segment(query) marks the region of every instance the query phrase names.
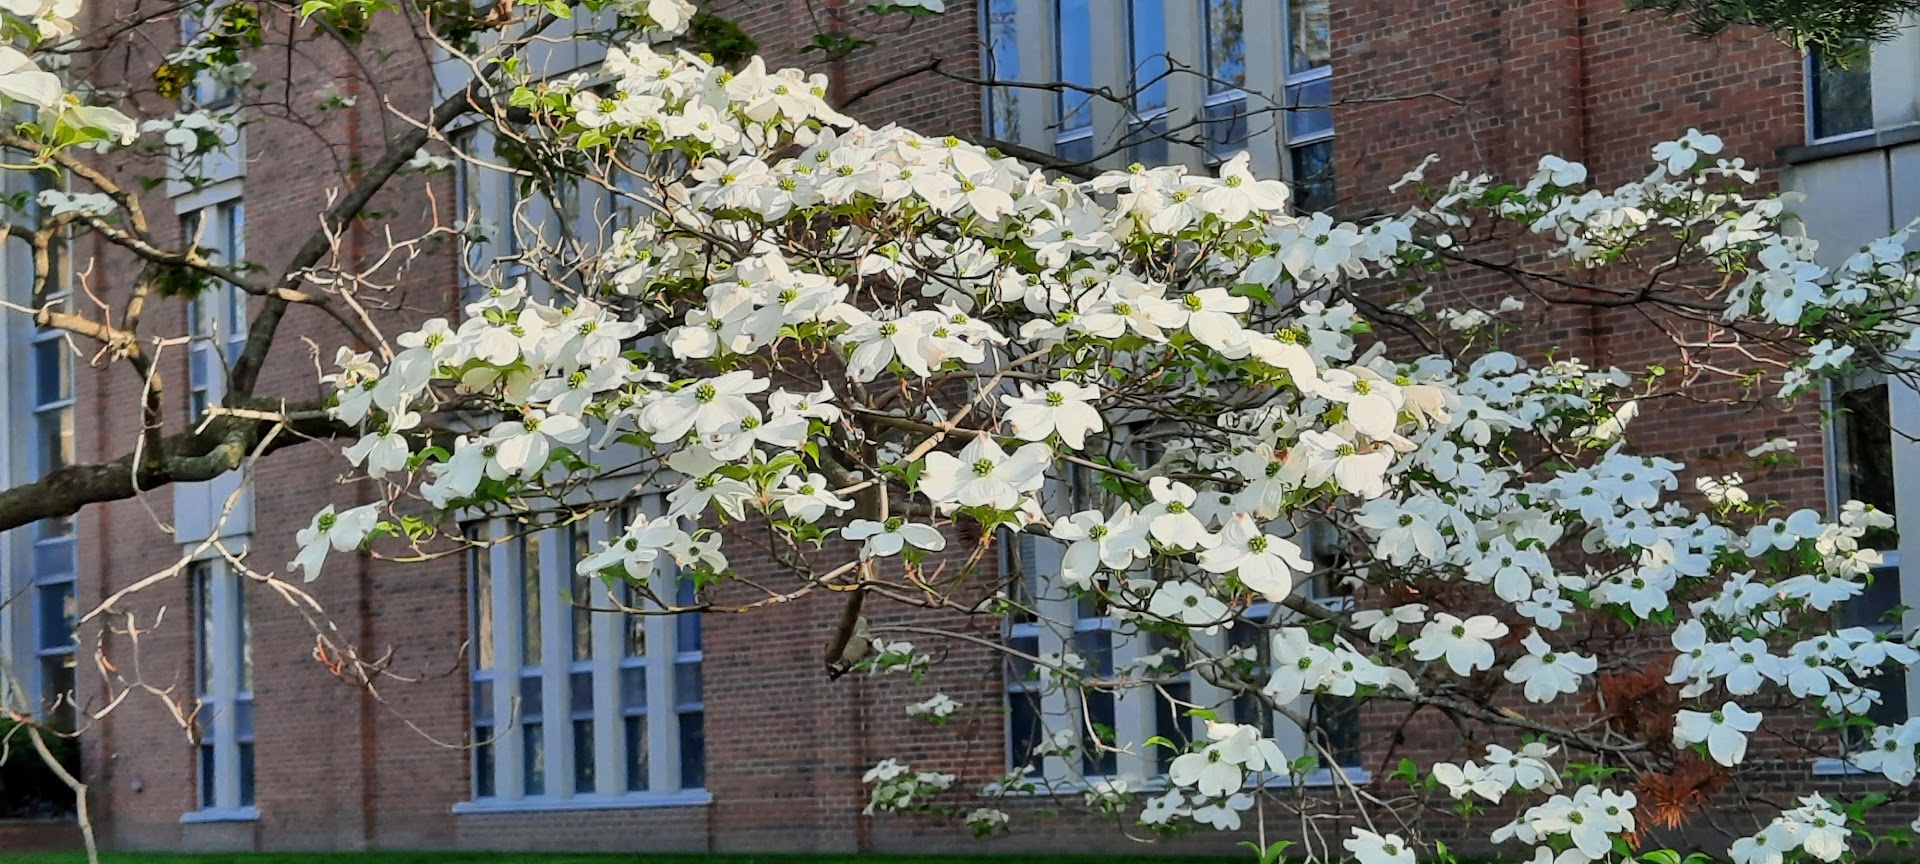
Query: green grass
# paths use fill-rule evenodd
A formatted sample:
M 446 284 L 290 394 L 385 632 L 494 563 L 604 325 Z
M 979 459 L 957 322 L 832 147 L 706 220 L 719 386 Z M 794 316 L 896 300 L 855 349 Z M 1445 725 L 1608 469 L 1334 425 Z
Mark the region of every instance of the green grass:
M 1223 857 L 1070 855 L 928 855 L 920 856 L 839 854 L 745 853 L 708 855 L 627 853 L 610 854 L 422 852 L 220 854 L 112 853 L 102 854 L 102 864 L 956 864 L 985 861 L 995 864 L 1215 864 L 1228 860 Z M 87 864 L 81 853 L 47 853 L 21 856 L 0 854 L 0 864 Z

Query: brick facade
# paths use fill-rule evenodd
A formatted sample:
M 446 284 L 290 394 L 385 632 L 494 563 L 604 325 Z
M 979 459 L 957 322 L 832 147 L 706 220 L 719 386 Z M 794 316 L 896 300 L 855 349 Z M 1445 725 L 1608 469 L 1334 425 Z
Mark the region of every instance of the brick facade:
M 970 851 L 980 848 L 963 827 L 861 815 L 864 769 L 887 755 L 976 784 L 998 775 L 1005 761 L 998 659 L 989 651 L 957 642 L 923 687 L 895 678 L 825 678 L 821 660 L 842 612 L 838 599 L 809 597 L 768 614 L 708 617 L 704 653 L 710 806 L 454 815 L 470 789 L 467 753 L 467 586 L 457 557 L 406 566 L 336 556 L 324 578 L 308 586 L 345 643 L 386 662 L 376 695 L 339 679 L 317 658 L 311 624 L 261 586 L 252 586 L 258 822 L 182 824 L 195 805 L 193 749 L 164 702 L 190 707 L 193 687 L 188 588 L 175 579 L 123 602 L 99 644 L 118 675 L 168 694 L 138 694 L 84 734 L 85 762 L 107 846 L 130 849 L 354 849 L 375 848 Z M 1485 170 L 1524 175 L 1544 151 L 1587 161 L 1601 184 L 1641 173 L 1649 143 L 1696 125 L 1727 136 L 1729 150 L 1764 164 L 1777 149 L 1803 141 L 1800 60 L 1758 34 L 1694 42 L 1668 23 L 1621 14 L 1618 3 L 1589 0 L 1335 0 L 1336 150 L 1342 206 L 1357 214 L 1389 206 L 1384 187 L 1430 152 L 1445 158 L 1433 171 Z M 384 133 L 379 98 L 416 111 L 427 97 L 428 57 L 397 49 L 369 82 L 342 62 L 336 75 L 360 103 L 319 132 L 272 120 L 249 130 L 247 256 L 271 265 L 286 260 L 312 227 L 315 204 L 340 183 L 339 168 L 376 153 Z M 947 15 L 853 33 L 879 44 L 833 65 L 797 49 L 827 25 L 813 0 L 734 0 L 713 4 L 757 39 L 771 66 L 800 65 L 835 74 L 843 97 L 937 59 L 968 74 L 977 68 L 977 13 L 970 0 L 949 0 Z M 1785 434 L 1801 441 L 1802 468 L 1775 476 L 1764 491 L 1812 503 L 1821 500 L 1818 416 L 1808 411 L 1661 406 L 1640 419 L 1639 438 L 1657 451 L 1689 456 Z M 250 557 L 266 570 L 293 557 L 292 536 L 325 501 L 352 507 L 370 491 L 334 480 L 350 466 L 327 446 L 304 446 L 263 459 L 256 470 Z M 164 492 L 83 513 L 82 607 L 98 602 L 181 552 L 157 524 L 171 522 L 171 497 Z M 975 87 L 922 73 L 871 92 L 852 113 L 934 132 L 976 130 L 982 103 Z M 1631 312 L 1558 311 L 1527 348 L 1563 345 L 1595 361 L 1640 366 L 1664 356 Z M 113 458 L 131 447 L 140 382 L 119 368 L 79 378 L 79 459 Z M 282 328 L 260 392 L 318 397 L 309 338 L 328 362 L 343 333 L 311 310 L 296 310 Z M 398 283 L 391 321 L 447 314 L 456 301 L 454 255 L 442 248 L 412 262 Z M 984 848 L 1051 850 L 1139 849 L 1102 822 L 1066 820 L 1033 826 Z M 1432 723 L 1400 727 L 1370 724 L 1368 757 L 1453 753 L 1454 731 Z M 374 206 L 407 226 L 434 218 L 420 180 L 406 180 Z M 942 729 L 907 721 L 902 707 L 941 690 L 973 709 Z M 82 659 L 81 700 L 97 708 L 105 694 L 97 667 Z M 376 255 L 379 227 L 366 225 L 349 236 L 350 250 Z M 1177 843 L 1180 851 L 1227 850 L 1233 838 L 1211 835 Z M 127 262 L 102 256 L 104 285 L 124 284 Z M 131 41 L 112 56 L 137 69 L 153 60 Z M 434 196 L 447 220 L 452 190 L 435 180 Z M 735 562 L 750 574 L 771 572 L 771 562 Z M 103 624 L 82 630 L 83 657 Z M 174 357 L 169 374 L 184 379 L 184 357 Z M 883 609 L 873 623 L 912 616 Z M 276 73 L 266 51 L 261 76 Z

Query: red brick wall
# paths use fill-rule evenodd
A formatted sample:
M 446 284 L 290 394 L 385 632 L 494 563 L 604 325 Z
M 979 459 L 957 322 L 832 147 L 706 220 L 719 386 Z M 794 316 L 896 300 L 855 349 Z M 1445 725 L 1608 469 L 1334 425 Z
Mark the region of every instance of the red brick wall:
M 130 848 L 878 849 L 916 851 L 980 849 L 964 830 L 912 820 L 862 817 L 864 769 L 888 755 L 977 784 L 998 774 L 1005 759 L 998 661 L 979 646 L 915 636 L 915 642 L 947 653 L 926 682 L 856 676 L 829 682 L 820 669 L 844 600 L 815 594 L 758 615 L 709 616 L 704 637 L 710 807 L 453 816 L 451 806 L 467 797 L 466 714 L 466 592 L 458 560 L 402 566 L 336 556 L 311 590 L 337 628 L 334 640 L 388 661 L 376 697 L 337 679 L 314 660 L 311 624 L 264 589 L 253 586 L 259 824 L 182 826 L 178 817 L 193 806 L 191 747 L 158 698 L 141 693 L 87 732 L 86 763 L 111 846 Z M 1446 156 L 1432 177 L 1472 168 L 1523 174 L 1547 150 L 1587 160 L 1602 183 L 1638 175 L 1650 142 L 1696 125 L 1728 135 L 1730 148 L 1760 162 L 1801 137 L 1798 66 L 1790 52 L 1756 38 L 1690 42 L 1668 24 L 1621 16 L 1616 3 L 1357 0 L 1335 4 L 1335 55 L 1338 159 L 1343 206 L 1359 213 L 1388 204 L 1383 188 L 1430 151 Z M 340 122 L 315 131 L 270 121 L 250 131 L 248 256 L 270 264 L 283 261 L 311 228 L 317 202 L 340 183 L 337 165 L 375 152 L 383 129 L 375 91 L 416 108 L 429 73 L 420 54 L 398 49 L 370 83 L 318 46 L 305 62 L 334 64 L 361 102 Z M 724 0 L 713 5 L 754 35 L 772 66 L 797 65 L 839 73 L 841 94 L 856 93 L 937 58 L 959 72 L 978 66 L 973 4 L 955 0 L 944 17 L 878 24 L 863 14 L 834 26 L 818 0 Z M 292 555 L 291 536 L 326 501 L 351 506 L 366 490 L 334 482 L 349 466 L 328 448 L 308 446 L 270 457 L 257 470 L 252 561 L 278 573 Z M 186 585 L 176 580 L 134 597 L 102 643 L 113 668 L 187 703 L 193 698 Z M 83 595 L 97 601 L 178 552 L 156 523 L 170 522 L 171 494 L 92 508 L 83 516 Z M 1678 453 L 1797 434 L 1809 467 L 1782 480 L 1783 493 L 1815 500 L 1819 441 L 1806 412 L 1660 409 L 1643 416 L 1641 434 L 1660 450 Z M 932 133 L 977 129 L 980 100 L 972 88 L 924 72 L 873 91 L 854 111 L 869 122 L 899 121 Z M 113 458 L 130 446 L 139 381 L 122 369 L 80 378 L 80 458 Z M 1610 362 L 1639 364 L 1664 355 L 1630 314 L 1555 316 L 1530 348 L 1557 343 Z M 328 362 L 343 334 L 311 310 L 296 310 L 283 327 L 261 390 L 303 398 L 320 394 L 305 336 Z M 1102 821 L 1046 821 L 987 849 L 1139 849 Z M 400 319 L 443 313 L 451 305 L 451 256 L 416 260 L 394 298 Z M 1380 758 L 1392 738 L 1405 755 L 1449 754 L 1460 741 L 1447 726 L 1371 727 L 1369 758 Z M 798 47 L 833 26 L 880 43 L 832 70 Z M 906 720 L 904 705 L 946 691 L 966 707 L 942 729 Z M 425 197 L 414 179 L 375 206 L 412 225 L 424 217 Z M 734 564 L 757 580 L 791 579 L 768 561 L 741 555 Z M 82 695 L 98 708 L 105 692 L 90 663 L 82 662 Z M 930 616 L 870 606 L 873 623 L 927 622 Z M 1179 843 L 1180 850 L 1229 849 L 1231 837 L 1206 836 Z M 355 235 L 364 255 L 380 251 L 377 226 Z M 181 331 L 178 308 L 153 327 Z M 172 357 L 168 374 L 184 379 L 184 358 Z M 128 636 L 126 613 L 145 633 Z M 124 260 L 104 272 L 125 276 Z

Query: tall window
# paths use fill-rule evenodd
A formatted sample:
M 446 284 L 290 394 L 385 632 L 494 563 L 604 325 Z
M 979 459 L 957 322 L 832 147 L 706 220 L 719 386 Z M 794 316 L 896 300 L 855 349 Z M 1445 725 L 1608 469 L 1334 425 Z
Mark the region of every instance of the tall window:
M 194 718 L 197 737 L 197 779 L 200 809 L 209 813 L 241 811 L 254 806 L 255 792 L 251 632 L 244 587 L 245 580 L 220 560 L 193 562 L 189 570 L 193 602 L 198 710 Z
M 1242 0 L 1200 0 L 1203 31 L 1205 35 L 1204 52 L 1206 82 L 1203 114 L 1205 122 L 1207 152 L 1211 158 L 1223 160 L 1245 148 L 1248 136 L 1248 104 L 1246 66 L 1246 27 Z
M 223 281 L 211 281 L 188 302 L 189 354 L 188 400 L 192 417 L 203 417 L 207 408 L 224 398 L 226 372 L 244 351 L 248 324 L 246 294 L 236 285 Z M 243 203 L 238 198 L 191 211 L 182 218 L 183 235 L 206 255 L 211 262 L 224 267 L 237 268 L 245 261 L 245 216 Z
M 493 542 L 494 554 L 470 553 L 473 640 L 472 665 L 474 803 L 462 807 L 512 809 L 584 799 L 605 802 L 704 799 L 705 765 L 701 632 L 699 615 L 622 615 L 614 607 L 615 598 L 630 608 L 644 608 L 649 594 L 623 584 L 615 595 L 598 576 L 578 574 L 576 564 L 608 538 L 623 531 L 629 517 L 624 511 L 609 522 L 596 517 Z M 663 569 L 649 576 L 650 593 L 682 607 L 695 602 L 691 582 Z M 508 526 L 495 521 L 492 537 L 505 537 Z M 468 535 L 477 541 L 486 534 L 474 526 Z
M 191 4 L 180 10 L 181 46 L 192 46 L 219 25 L 225 4 L 222 0 L 207 0 L 207 2 Z M 239 97 L 238 87 L 230 81 L 217 80 L 211 73 L 201 72 L 195 79 L 185 95 L 190 108 L 221 108 L 229 106 Z
M 70 726 L 75 718 L 73 690 L 75 685 L 76 555 L 75 521 L 70 516 L 36 522 L 27 532 L 32 539 L 31 566 L 32 639 L 37 659 L 34 684 L 43 712 L 57 723 Z M 28 463 L 36 478 L 72 463 L 74 455 L 74 353 L 60 330 L 35 328 L 29 344 L 29 401 L 32 427 Z M 49 285 L 45 286 L 44 304 L 62 310 L 70 303 L 70 266 L 64 237 L 56 237 L 49 250 Z M 35 175 L 30 201 L 37 222 L 37 193 L 49 187 L 43 175 Z
M 1167 122 L 1170 63 L 1166 50 L 1166 27 L 1165 0 L 1128 0 L 1130 86 L 1129 159 L 1146 164 L 1164 164 L 1168 161 Z
M 1077 162 L 1091 159 L 1095 151 L 1092 94 L 1074 87 L 1090 88 L 1094 86 L 1093 44 L 1093 21 L 1089 5 L 1092 0 L 1058 0 L 1055 9 L 1055 79 L 1070 86 L 1060 89 L 1056 104 L 1055 152 L 1063 158 Z
M 1888 383 L 1879 379 L 1836 392 L 1831 401 L 1832 484 L 1835 504 L 1857 499 L 1891 515 L 1897 511 L 1893 458 L 1894 433 L 1892 427 Z M 1882 632 L 1896 632 L 1901 624 L 1891 612 L 1903 605 L 1900 552 L 1893 531 L 1877 530 L 1862 538 L 1862 546 L 1879 550 L 1884 562 L 1871 570 L 1869 587 L 1837 608 L 1837 626 L 1860 627 Z M 1907 697 L 1907 670 L 1892 664 L 1862 683 L 1878 691 L 1881 698 L 1865 715 L 1879 725 L 1897 725 L 1912 716 Z M 1850 747 L 1860 743 L 1864 733 L 1850 734 L 1844 743 Z
M 984 38 L 982 77 L 988 80 L 1016 80 L 1021 75 L 1015 27 L 1017 0 L 986 0 L 980 5 L 982 17 L 981 27 Z M 992 139 L 1019 142 L 1019 91 L 1013 87 L 1000 86 L 986 88 L 986 132 Z
M 1325 209 L 1335 202 L 1333 135 L 1330 0 L 1289 0 L 1287 20 L 1286 111 L 1284 129 L 1295 201 L 1300 209 L 1309 211 Z
M 1814 141 L 1830 140 L 1870 131 L 1873 127 L 1870 57 L 1869 45 L 1863 43 L 1838 55 L 1817 50 L 1809 51 L 1806 62 L 1809 137 Z

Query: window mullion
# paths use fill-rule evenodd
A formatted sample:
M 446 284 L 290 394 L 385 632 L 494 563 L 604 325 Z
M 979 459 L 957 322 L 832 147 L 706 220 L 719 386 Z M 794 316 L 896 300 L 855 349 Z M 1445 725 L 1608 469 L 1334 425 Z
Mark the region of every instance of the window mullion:
M 1900 578 L 1900 601 L 1908 607 L 1903 617 L 1903 627 L 1909 633 L 1920 627 L 1920 565 L 1920 494 L 1920 442 L 1913 441 L 1912 432 L 1920 426 L 1920 392 L 1905 376 L 1888 376 L 1888 414 L 1892 431 L 1892 456 L 1894 481 L 1896 530 L 1898 539 L 1898 571 Z M 1920 715 L 1920 668 L 1908 667 L 1905 674 L 1909 715 Z
M 239 749 L 236 712 L 238 685 L 238 632 L 234 625 L 237 613 L 236 581 L 225 560 L 211 561 L 207 571 L 212 600 L 211 607 L 213 645 L 212 672 L 213 723 L 215 740 L 214 765 L 214 799 L 216 807 L 223 809 L 237 807 L 240 799 L 239 776 Z
M 1122 749 L 1115 758 L 1118 776 L 1149 777 L 1154 776 L 1154 754 L 1144 743 L 1155 734 L 1155 713 L 1158 691 L 1154 686 L 1124 686 L 1115 692 L 1114 745 Z M 1109 631 L 1116 679 L 1132 676 L 1125 672 L 1136 659 L 1149 652 L 1148 638 L 1142 633 L 1126 634 L 1115 628 Z
M 649 754 L 649 789 L 662 794 L 680 790 L 680 762 L 678 750 L 678 717 L 673 690 L 674 663 L 677 650 L 674 616 L 651 615 L 645 620 L 648 705 L 646 730 Z M 654 595 L 671 605 L 677 575 L 670 560 L 665 560 L 663 555 L 662 563 L 652 572 L 651 583 Z
M 524 789 L 520 769 L 522 758 L 522 734 L 519 721 L 518 689 L 522 662 L 520 655 L 522 611 L 518 599 L 521 591 L 519 546 L 508 538 L 512 526 L 506 519 L 490 520 L 488 534 L 494 544 L 489 558 L 492 583 L 494 642 L 495 789 L 498 797 L 510 799 L 522 798 Z
M 1288 68 L 1286 20 L 1288 4 L 1284 2 L 1244 2 L 1242 8 L 1245 46 L 1280 45 L 1279 50 L 1246 50 L 1244 56 L 1246 83 L 1244 88 L 1248 118 L 1246 149 L 1250 153 L 1252 173 L 1262 177 L 1283 177 L 1285 112 L 1274 110 L 1276 104 L 1284 104 L 1286 72 Z
M 1015 43 L 1022 80 L 1031 80 L 1037 76 L 1042 80 L 1052 80 L 1054 67 L 1054 7 L 1057 0 L 1017 0 Z M 1051 149 L 1054 140 L 1057 102 L 1048 91 L 1041 90 L 1023 91 L 1017 107 L 1018 127 L 1021 142 L 1042 150 Z
M 569 593 L 570 583 L 563 573 L 570 548 L 566 531 L 558 528 L 541 529 L 539 561 L 540 618 L 542 630 L 540 668 L 543 709 L 541 717 L 545 758 L 545 781 L 548 794 L 563 798 L 571 792 L 573 783 L 569 679 L 571 644 L 571 606 L 562 599 Z
M 592 645 L 593 649 L 595 781 L 599 792 L 611 795 L 622 794 L 625 790 L 624 718 L 620 707 L 619 676 L 620 663 L 624 652 L 622 614 L 604 611 L 592 614 Z M 609 512 L 594 515 L 587 520 L 590 549 L 599 549 L 621 526 L 611 524 L 614 514 Z M 588 601 L 597 607 L 609 607 L 615 603 L 603 583 L 596 575 L 590 583 L 592 591 Z

